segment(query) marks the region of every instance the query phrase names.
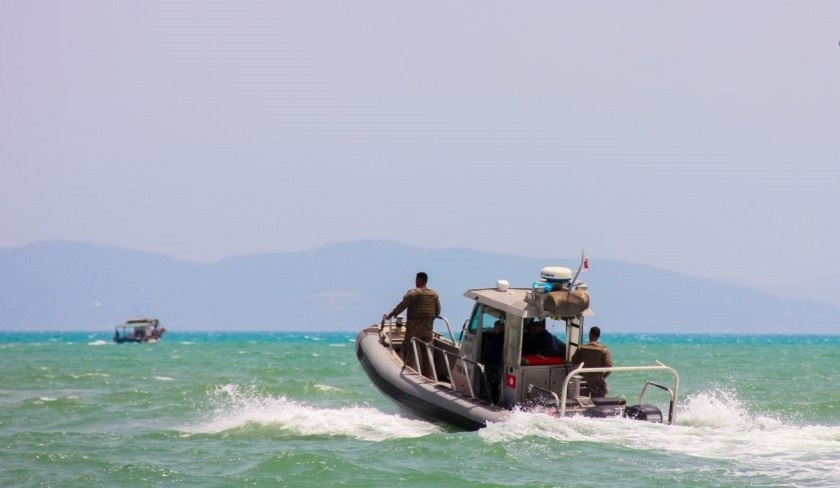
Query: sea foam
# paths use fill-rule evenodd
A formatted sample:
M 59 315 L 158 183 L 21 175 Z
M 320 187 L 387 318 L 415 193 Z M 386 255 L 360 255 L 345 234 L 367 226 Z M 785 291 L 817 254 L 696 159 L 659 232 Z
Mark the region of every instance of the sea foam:
M 676 425 L 657 424 L 621 418 L 609 419 L 595 419 L 583 417 L 559 418 L 545 415 L 515 411 L 508 422 L 490 425 L 478 433 L 486 442 L 507 444 L 526 437 L 535 436 L 566 444 L 581 442 L 602 444 L 606 447 L 653 451 L 734 463 L 739 466 L 739 472 L 781 480 L 794 484 L 805 483 L 811 486 L 840 486 L 840 472 L 835 465 L 824 462 L 840 450 L 840 426 L 801 425 L 761 413 L 753 413 L 733 392 L 715 389 L 691 395 L 679 405 Z
M 255 424 L 279 431 L 284 431 L 296 436 L 346 436 L 362 440 L 379 441 L 398 438 L 419 437 L 442 431 L 441 427 L 423 421 L 406 419 L 398 415 L 385 413 L 374 408 L 363 406 L 351 406 L 339 408 L 323 408 L 292 400 L 284 396 L 274 396 L 262 393 L 251 387 L 243 388 L 233 383 L 215 388 L 209 394 L 213 410 L 200 422 L 180 429 L 188 433 L 212 434 L 235 431 Z

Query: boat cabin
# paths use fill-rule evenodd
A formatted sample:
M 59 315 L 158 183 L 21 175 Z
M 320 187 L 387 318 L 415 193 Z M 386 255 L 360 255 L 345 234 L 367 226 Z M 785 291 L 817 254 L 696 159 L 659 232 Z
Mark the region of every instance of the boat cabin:
M 591 315 L 588 308 L 589 298 L 585 286 L 570 291 L 566 280 L 554 284 L 542 279 L 530 288 L 510 288 L 503 279 L 493 288 L 471 289 L 463 295 L 475 301 L 471 315 L 464 327 L 460 343 L 461 357 L 468 359 L 464 369 L 473 384 L 483 384 L 480 395 L 495 404 L 510 407 L 538 397 L 562 397 L 565 380 L 574 369 L 571 359 L 583 339 L 584 316 Z M 561 326 L 562 338 L 556 338 L 560 346 L 552 350 L 529 349 L 529 327 L 536 322 L 549 325 L 542 334 L 550 334 Z M 579 377 L 570 379 L 566 397 L 572 399 L 580 397 L 587 392 Z M 460 378 L 461 387 L 466 387 L 465 378 Z M 479 364 L 484 366 L 483 373 Z

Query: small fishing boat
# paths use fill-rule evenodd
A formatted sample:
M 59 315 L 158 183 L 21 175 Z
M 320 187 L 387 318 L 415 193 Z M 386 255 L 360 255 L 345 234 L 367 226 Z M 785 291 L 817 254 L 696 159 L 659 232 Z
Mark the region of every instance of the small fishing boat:
M 155 343 L 160 341 L 167 328 L 159 326 L 159 319 L 147 318 L 130 319 L 125 323 L 115 327 L 114 338 L 114 342 L 119 343 Z
M 573 277 L 571 268 L 551 266 L 542 269 L 538 280 L 523 288 L 510 287 L 506 280 L 499 280 L 494 287 L 467 290 L 463 295 L 474 303 L 471 315 L 465 322 L 456 341 L 448 319 L 439 316 L 448 331 L 448 338 L 436 331 L 428 344 L 415 338 L 405 344 L 404 318 L 400 317 L 366 327 L 357 334 L 356 353 L 361 366 L 378 390 L 398 406 L 403 414 L 473 431 L 508 419 L 514 409 L 545 413 L 551 416 L 625 417 L 645 421 L 671 424 L 675 423 L 679 376 L 674 369 L 661 363 L 637 366 L 589 367 L 584 363 L 572 364 L 574 353 L 583 342 L 584 319 L 595 314 L 589 309 L 589 286 L 578 280 L 581 270 L 589 266 L 584 252 L 579 268 Z M 643 379 L 637 401 L 629 406 L 624 396 L 593 396 L 586 384 L 586 377 L 592 377 L 593 373 L 628 374 L 628 379 L 651 374 L 660 382 Z M 565 351 L 557 355 L 532 354 L 522 353 L 526 329 L 531 322 L 547 320 L 565 331 Z M 662 407 L 644 402 L 648 391 L 660 391 Z M 414 364 L 423 369 L 420 357 L 424 352 L 429 359 L 426 371 L 419 371 L 408 364 Z M 665 384 L 659 377 L 671 380 L 670 386 Z M 407 364 L 403 359 L 410 356 L 414 359 Z

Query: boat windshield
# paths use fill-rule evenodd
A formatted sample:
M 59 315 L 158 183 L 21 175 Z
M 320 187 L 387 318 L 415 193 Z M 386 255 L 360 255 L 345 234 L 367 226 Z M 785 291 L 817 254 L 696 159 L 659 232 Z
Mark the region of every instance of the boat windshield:
M 475 309 L 469 325 L 469 331 L 476 334 L 479 328 L 485 332 L 491 332 L 500 320 L 503 325 L 505 321 L 505 312 L 489 306 L 479 305 Z

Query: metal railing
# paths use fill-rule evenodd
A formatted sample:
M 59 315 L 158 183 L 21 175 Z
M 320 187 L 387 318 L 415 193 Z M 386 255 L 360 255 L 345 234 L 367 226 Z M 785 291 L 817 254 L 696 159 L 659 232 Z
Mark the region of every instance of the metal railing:
M 449 390 L 461 393 L 455 386 L 453 379 L 453 366 L 450 359 L 463 363 L 472 365 L 479 370 L 484 384 L 489 384 L 486 374 L 485 365 L 461 356 L 456 353 L 423 341 L 415 337 L 411 341 L 412 352 L 418 373 L 423 377 L 422 364 L 420 360 L 418 347 L 425 347 L 431 369 L 432 377 L 436 382 L 438 377 L 434 359 L 434 351 L 440 352 L 443 356 L 447 371 L 449 375 Z M 475 389 L 469 371 L 464 367 L 463 375 L 465 379 L 468 392 L 471 399 L 476 399 Z
M 459 343 L 455 340 L 453 332 L 451 328 L 450 323 L 448 319 L 442 316 L 437 316 L 436 319 L 439 319 L 443 320 L 446 325 L 450 338 L 451 342 L 456 345 Z
M 679 388 L 679 374 L 672 368 L 665 365 L 659 361 L 656 361 L 657 365 L 653 366 L 602 367 L 592 368 L 586 368 L 583 363 L 578 367 L 570 372 L 564 380 L 562 390 L 562 397 L 560 403 L 560 415 L 565 416 L 568 385 L 569 381 L 574 377 L 582 373 L 616 372 L 657 371 L 665 371 L 670 372 L 674 380 L 674 385 L 672 389 L 650 381 L 646 382 L 639 396 L 638 404 L 642 404 L 643 398 L 648 386 L 655 386 L 668 392 L 670 396 L 670 400 L 668 424 L 673 424 L 676 420 L 676 413 L 675 406 Z
M 455 386 L 452 379 L 453 373 L 453 368 L 450 358 L 461 361 L 462 363 L 471 364 L 479 369 L 485 384 L 488 384 L 485 368 L 483 364 L 463 357 L 453 352 L 423 341 L 415 337 L 411 341 L 410 345 L 417 371 L 419 375 L 424 377 L 418 347 L 425 347 L 429 358 L 429 362 L 431 369 L 431 379 L 436 382 L 438 377 L 434 359 L 434 351 L 439 351 L 443 356 L 449 376 L 449 390 L 460 393 Z M 386 330 L 386 320 L 383 316 L 380 326 L 380 332 L 387 334 L 388 342 L 388 347 L 395 351 L 393 347 L 393 337 L 392 333 L 395 326 L 400 327 L 405 327 L 399 323 L 395 324 L 392 319 L 388 321 Z M 475 390 L 473 386 L 471 376 L 464 367 L 464 373 L 470 398 L 475 399 L 476 397 Z M 444 320 L 453 345 L 457 346 L 449 321 L 445 317 L 439 316 L 435 318 Z M 402 348 L 408 347 L 405 343 Z M 407 365 L 404 363 L 403 368 Z
M 441 316 L 437 316 L 436 319 L 443 320 L 446 326 L 450 339 L 453 344 L 457 346 L 458 342 L 455 340 L 454 336 L 449 320 L 445 317 Z M 394 319 L 388 319 L 389 330 L 388 331 L 390 341 L 391 337 L 390 333 L 395 323 Z M 386 319 L 384 315 L 380 324 L 380 330 L 382 330 L 386 324 Z M 400 316 L 400 320 L 396 321 L 396 327 L 405 327 L 401 320 L 402 319 Z
M 418 349 L 418 343 L 426 347 L 426 352 L 428 356 L 432 375 L 430 379 L 437 381 L 438 377 L 434 359 L 434 350 L 440 351 L 443 355 L 448 373 L 450 378 L 450 389 L 455 390 L 452 380 L 452 368 L 449 358 L 453 357 L 467 363 L 471 363 L 479 368 L 486 384 L 486 377 L 484 365 L 468 359 L 444 349 L 425 342 L 414 337 L 411 341 L 411 347 L 415 365 L 419 374 L 424 377 Z M 444 321 L 452 343 L 456 348 L 458 343 L 455 341 L 449 320 L 441 315 L 434 318 Z M 393 339 L 392 332 L 395 324 L 392 318 L 388 322 L 387 334 L 388 338 L 388 345 L 393 351 Z M 469 374 L 464 373 L 467 380 L 467 385 L 471 398 L 475 398 L 475 394 Z M 386 323 L 386 319 L 384 316 L 380 324 L 380 331 L 384 330 Z M 404 327 L 400 320 L 396 322 L 397 327 Z M 404 343 L 402 347 L 407 347 Z

